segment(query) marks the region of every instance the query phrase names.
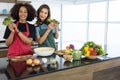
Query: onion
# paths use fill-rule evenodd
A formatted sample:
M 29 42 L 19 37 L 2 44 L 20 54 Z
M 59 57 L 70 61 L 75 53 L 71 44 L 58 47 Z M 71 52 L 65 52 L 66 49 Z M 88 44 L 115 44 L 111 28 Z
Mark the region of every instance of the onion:
M 32 59 L 28 59 L 26 62 L 27 65 L 32 65 L 33 62 Z
M 40 65 L 40 60 L 36 58 L 34 59 L 33 60 L 33 64 L 38 65 Z

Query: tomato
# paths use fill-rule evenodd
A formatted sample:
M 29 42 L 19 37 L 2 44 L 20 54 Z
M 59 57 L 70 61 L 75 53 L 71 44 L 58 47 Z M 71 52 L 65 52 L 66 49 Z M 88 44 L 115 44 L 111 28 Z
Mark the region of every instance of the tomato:
M 93 56 L 97 56 L 97 53 L 95 52 L 94 51 Z
M 91 51 L 90 56 L 97 56 L 97 53 L 96 52 L 92 52 Z
M 90 47 L 89 50 L 90 52 L 94 52 L 94 48 Z

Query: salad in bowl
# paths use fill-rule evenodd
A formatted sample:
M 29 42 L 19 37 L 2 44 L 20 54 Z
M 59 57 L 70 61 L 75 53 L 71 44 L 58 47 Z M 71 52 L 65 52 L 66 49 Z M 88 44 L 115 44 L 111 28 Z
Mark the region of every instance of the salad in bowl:
M 82 50 L 82 54 L 86 57 L 90 59 L 96 59 L 98 55 L 99 56 L 104 56 L 105 54 L 105 52 L 101 45 L 99 45 L 97 44 L 92 41 L 87 41 L 89 42 L 86 42 L 80 50 L 81 52 Z

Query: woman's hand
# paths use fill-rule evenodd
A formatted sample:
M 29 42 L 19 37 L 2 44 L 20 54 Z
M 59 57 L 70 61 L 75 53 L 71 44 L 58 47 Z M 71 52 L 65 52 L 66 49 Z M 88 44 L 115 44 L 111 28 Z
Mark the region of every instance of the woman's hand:
M 15 23 L 10 23 L 10 28 L 9 29 L 13 30 L 11 31 L 16 31 L 18 34 L 19 31 Z
M 54 23 L 56 22 L 52 22 L 48 25 L 48 29 L 52 29 L 54 26 L 57 30 L 59 25 L 60 24 Z
M 53 25 L 57 30 L 59 25 L 60 24 L 55 23 Z
M 16 26 L 16 24 L 14 23 L 10 23 L 9 22 L 8 27 L 12 33 L 13 31 L 14 33 Z
M 15 27 L 15 30 L 18 34 L 20 32 L 17 27 Z
M 53 27 L 54 26 L 54 22 L 52 22 L 48 25 L 48 29 L 51 30 Z

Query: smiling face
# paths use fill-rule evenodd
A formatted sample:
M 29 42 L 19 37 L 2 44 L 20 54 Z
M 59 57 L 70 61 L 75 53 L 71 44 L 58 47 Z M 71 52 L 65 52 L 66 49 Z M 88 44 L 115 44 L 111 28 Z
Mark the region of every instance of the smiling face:
M 19 9 L 19 21 L 22 22 L 26 22 L 26 18 L 27 20 L 28 13 L 27 9 L 23 6 Z
M 44 21 L 48 16 L 48 9 L 44 8 L 42 9 L 41 10 L 39 14 L 39 18 L 42 20 L 40 21 Z

